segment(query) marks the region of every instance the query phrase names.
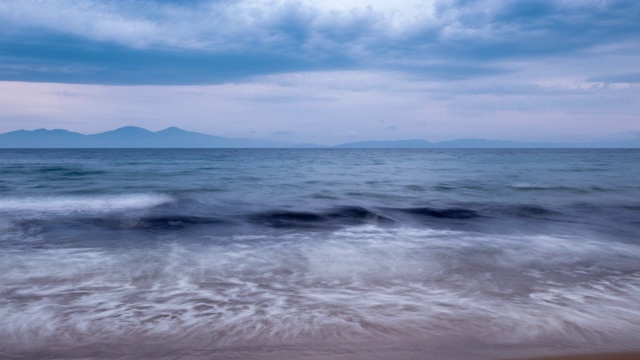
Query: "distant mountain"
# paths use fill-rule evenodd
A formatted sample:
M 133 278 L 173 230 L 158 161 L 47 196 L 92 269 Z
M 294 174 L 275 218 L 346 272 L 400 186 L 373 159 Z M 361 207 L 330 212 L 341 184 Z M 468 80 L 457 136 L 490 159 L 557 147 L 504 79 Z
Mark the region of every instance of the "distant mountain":
M 229 138 L 188 131 L 174 127 L 155 132 L 140 127 L 126 126 L 118 129 L 96 134 L 86 135 L 61 129 L 50 130 L 40 129 L 31 131 L 21 130 L 0 134 L 0 148 L 325 148 L 329 146 L 306 143 L 298 144 L 292 143 L 242 138 Z M 640 148 L 640 138 L 633 140 L 575 144 L 562 143 L 528 142 L 476 139 L 459 139 L 434 143 L 418 139 L 387 141 L 367 141 L 346 143 L 334 146 L 336 148 Z
M 640 148 L 640 138 L 638 138 L 633 140 L 617 141 L 613 141 L 594 143 L 595 147 L 608 148 Z
M 640 137 L 639 139 L 627 141 L 620 141 L 585 143 L 562 143 L 540 142 L 526 142 L 478 139 L 461 139 L 439 142 L 430 142 L 423 140 L 375 141 L 353 142 L 337 145 L 338 148 L 640 148 Z
M 479 139 L 459 139 L 434 143 L 424 140 L 413 139 L 409 140 L 377 141 L 349 142 L 335 146 L 341 148 L 529 148 L 552 147 L 564 146 L 564 145 L 549 143 L 523 142 Z
M 0 134 L 0 148 L 286 148 L 297 147 L 298 144 L 253 139 L 237 138 L 228 138 L 187 131 L 174 127 L 155 132 L 139 127 L 127 126 L 118 129 L 97 134 L 85 135 L 58 129 L 54 130 L 39 129 L 32 131 L 21 130 Z M 313 144 L 302 144 L 303 147 L 313 147 Z
M 232 138 L 227 138 L 183 130 L 176 127 L 171 127 L 157 132 L 153 132 L 139 127 L 127 126 L 115 130 L 87 136 L 96 147 L 115 148 L 216 148 L 276 148 L 291 147 L 294 145 L 287 143 L 252 139 Z
M 85 147 L 85 135 L 60 129 L 52 130 L 38 129 L 33 131 L 21 130 L 0 134 L 0 147 L 7 148 L 23 148 L 28 147 L 51 148 L 61 147 L 60 144 L 79 144 L 75 147 Z
M 522 142 L 498 140 L 475 139 L 459 139 L 440 142 L 433 145 L 439 148 L 543 148 L 566 147 L 568 146 L 564 144 L 538 142 Z

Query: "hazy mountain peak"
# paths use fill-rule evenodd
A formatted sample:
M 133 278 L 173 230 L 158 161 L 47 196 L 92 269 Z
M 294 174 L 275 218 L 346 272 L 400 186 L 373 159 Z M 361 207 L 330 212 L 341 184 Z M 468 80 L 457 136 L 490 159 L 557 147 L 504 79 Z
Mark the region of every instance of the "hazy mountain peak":
M 151 131 L 144 128 L 133 126 L 124 126 L 111 131 L 109 132 L 118 132 L 137 133 L 152 133 Z
M 155 132 L 158 133 L 186 133 L 191 132 L 177 127 L 172 126 L 162 130 Z
M 40 128 L 31 131 L 27 130 L 17 130 L 20 131 L 24 132 L 43 133 L 73 133 L 69 131 L 64 129 L 51 129 L 51 130 L 44 128 Z

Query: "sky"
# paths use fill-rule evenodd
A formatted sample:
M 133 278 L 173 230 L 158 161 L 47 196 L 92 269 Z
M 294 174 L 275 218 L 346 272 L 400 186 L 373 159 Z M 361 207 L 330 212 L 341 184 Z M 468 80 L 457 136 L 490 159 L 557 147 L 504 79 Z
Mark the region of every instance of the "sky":
M 0 133 L 21 129 L 58 128 L 89 134 L 131 125 L 156 131 L 172 126 L 214 135 L 333 145 L 350 141 L 412 139 L 439 141 L 461 138 L 477 138 L 528 141 L 559 141 L 582 142 L 640 137 L 640 0 L 609 0 L 265 0 L 0 0 Z

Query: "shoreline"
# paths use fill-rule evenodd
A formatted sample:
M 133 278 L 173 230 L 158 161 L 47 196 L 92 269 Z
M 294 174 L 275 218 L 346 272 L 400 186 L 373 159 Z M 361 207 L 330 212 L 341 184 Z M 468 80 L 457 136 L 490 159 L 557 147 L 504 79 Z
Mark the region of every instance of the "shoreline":
M 469 343 L 415 342 L 402 342 L 384 343 L 314 344 L 250 346 L 235 346 L 219 348 L 204 346 L 177 346 L 169 344 L 127 344 L 99 343 L 82 346 L 66 346 L 62 345 L 18 350 L 0 345 L 0 357 L 10 359 L 19 360 L 112 360 L 116 359 L 127 360 L 208 360 L 212 359 L 249 360 L 371 360 L 385 360 L 389 359 L 400 360 L 640 360 L 640 348 L 636 346 L 623 346 L 616 348 L 597 347 L 589 348 L 533 346 L 522 345 L 492 346 L 475 346 Z
M 191 355 L 164 354 L 160 353 L 141 357 L 135 354 L 129 354 L 123 353 L 104 356 L 93 356 L 89 354 L 71 354 L 60 352 L 33 354 L 11 354 L 0 351 L 0 357 L 16 360 L 26 359 L 35 360 L 63 360 L 101 360 L 105 359 L 148 360 L 173 360 L 177 358 L 184 360 L 237 359 L 248 360 L 252 359 L 261 360 L 273 360 L 278 359 L 291 360 L 295 359 L 310 360 L 327 360 L 342 359 L 347 360 L 384 359 L 407 360 L 527 360 L 640 360 L 640 351 L 634 352 L 613 352 L 557 355 L 538 357 L 501 357 L 483 356 L 479 357 L 455 356 L 431 356 L 425 353 L 420 353 L 399 351 L 398 353 L 366 354 L 341 350 L 337 350 L 332 354 L 312 354 L 303 352 L 295 354 L 284 354 L 280 352 L 243 351 L 227 353 L 213 352 L 209 354 Z
M 578 354 L 555 355 L 551 356 L 538 357 L 507 359 L 510 360 L 640 360 L 640 351 L 623 351 L 621 352 L 605 352 Z

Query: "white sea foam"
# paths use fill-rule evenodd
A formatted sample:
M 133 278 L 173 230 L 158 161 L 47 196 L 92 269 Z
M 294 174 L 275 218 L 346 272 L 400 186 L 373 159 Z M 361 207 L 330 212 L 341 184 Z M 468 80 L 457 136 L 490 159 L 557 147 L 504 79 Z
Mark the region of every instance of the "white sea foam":
M 568 236 L 511 236 L 422 229 L 384 229 L 373 226 L 360 226 L 329 233 L 312 233 L 236 237 L 233 241 L 173 244 L 131 249 L 46 249 L 6 252 L 0 255 L 0 319 L 0 337 L 13 344 L 62 343 L 153 338 L 195 342 L 217 346 L 233 344 L 269 344 L 313 340 L 352 340 L 376 338 L 454 336 L 522 343 L 550 340 L 576 344 L 606 342 L 640 335 L 640 248 L 636 246 Z
M 137 210 L 149 208 L 161 205 L 172 201 L 173 200 L 170 196 L 161 194 L 124 194 L 122 195 L 97 196 L 39 197 L 13 198 L 0 198 L 0 212 L 55 213 L 101 212 L 110 212 L 128 210 Z

